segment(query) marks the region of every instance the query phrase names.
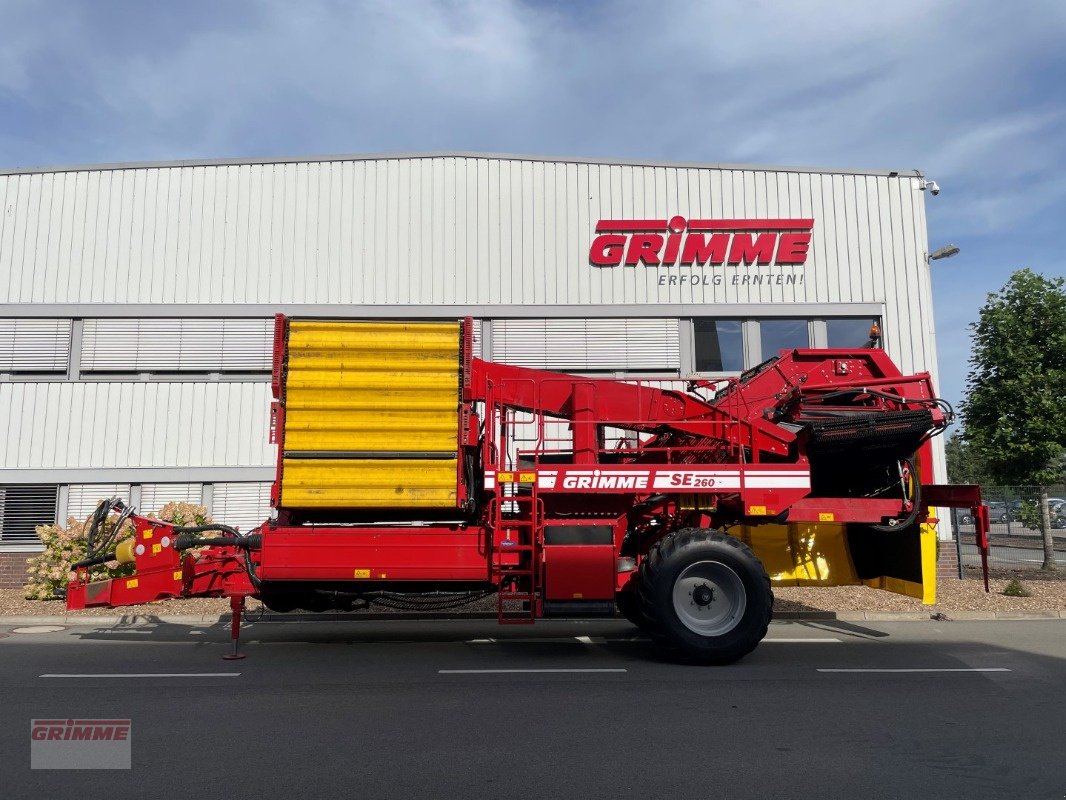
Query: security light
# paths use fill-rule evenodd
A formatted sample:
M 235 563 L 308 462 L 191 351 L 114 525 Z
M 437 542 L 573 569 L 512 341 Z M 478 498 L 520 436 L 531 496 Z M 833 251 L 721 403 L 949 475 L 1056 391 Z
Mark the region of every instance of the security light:
M 928 255 L 927 260 L 930 261 L 939 260 L 952 257 L 956 255 L 960 252 L 960 248 L 953 244 L 949 244 L 934 251 Z

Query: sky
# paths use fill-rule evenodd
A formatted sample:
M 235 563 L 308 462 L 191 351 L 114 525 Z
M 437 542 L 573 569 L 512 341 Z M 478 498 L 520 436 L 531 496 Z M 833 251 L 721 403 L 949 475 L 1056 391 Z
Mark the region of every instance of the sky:
M 942 395 L 956 405 L 964 393 L 971 324 L 986 298 L 1022 266 L 1054 278 L 1066 272 L 1061 241 L 1066 216 L 1066 0 L 933 0 L 566 2 L 388 0 L 220 2 L 0 0 L 0 168 L 154 160 L 453 150 L 643 160 L 874 169 L 919 169 L 941 186 L 940 196 L 927 198 L 930 249 L 954 242 L 962 253 L 932 266 Z

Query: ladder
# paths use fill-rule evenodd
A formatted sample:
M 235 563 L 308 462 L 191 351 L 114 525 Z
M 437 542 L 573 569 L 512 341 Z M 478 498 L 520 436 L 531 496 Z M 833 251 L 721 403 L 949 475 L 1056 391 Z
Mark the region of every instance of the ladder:
M 500 494 L 494 499 L 493 534 L 490 544 L 492 557 L 492 577 L 498 587 L 497 600 L 498 620 L 500 624 L 532 624 L 536 619 L 540 572 L 541 548 L 543 533 L 543 509 L 534 480 L 527 495 L 516 490 L 514 495 L 503 496 L 501 485 L 497 490 Z M 505 608 L 506 602 L 520 602 L 523 606 L 518 610 Z

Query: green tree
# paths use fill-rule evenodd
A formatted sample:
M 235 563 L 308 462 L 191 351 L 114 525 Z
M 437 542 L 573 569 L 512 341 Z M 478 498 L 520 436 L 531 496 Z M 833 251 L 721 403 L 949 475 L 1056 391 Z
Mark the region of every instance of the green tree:
M 987 468 L 983 460 L 971 443 L 966 440 L 965 434 L 956 431 L 946 440 L 945 447 L 948 478 L 950 482 L 961 484 L 989 484 Z
M 990 293 L 976 323 L 972 324 L 973 346 L 967 396 L 961 407 L 967 438 L 977 456 L 983 461 L 991 478 L 1000 484 L 1041 485 L 1042 526 L 1045 570 L 1055 569 L 1046 487 L 1061 477 L 1063 456 L 1066 451 L 1066 292 L 1063 278 L 1049 280 L 1025 268 L 1014 273 L 999 293 Z

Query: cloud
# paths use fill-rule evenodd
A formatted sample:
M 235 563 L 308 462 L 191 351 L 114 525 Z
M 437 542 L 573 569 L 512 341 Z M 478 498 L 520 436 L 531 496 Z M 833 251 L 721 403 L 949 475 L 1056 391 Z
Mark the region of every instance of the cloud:
M 877 4 L 811 0 L 804 2 L 585 2 L 317 0 L 223 3 L 195 0 L 181 3 L 0 0 L 0 149 L 8 166 L 185 158 L 453 150 L 837 167 L 920 168 L 943 185 L 943 194 L 928 206 L 932 240 L 962 245 L 970 282 L 984 292 L 1002 284 L 1016 256 L 996 242 L 1058 229 L 1066 207 L 1066 140 L 1060 133 L 1066 106 L 1066 2 L 1046 0 L 1011 6 L 995 0 L 906 0 Z M 1062 269 L 1051 234 L 1025 256 L 1038 268 Z M 957 332 L 941 332 L 945 349 L 965 346 Z

